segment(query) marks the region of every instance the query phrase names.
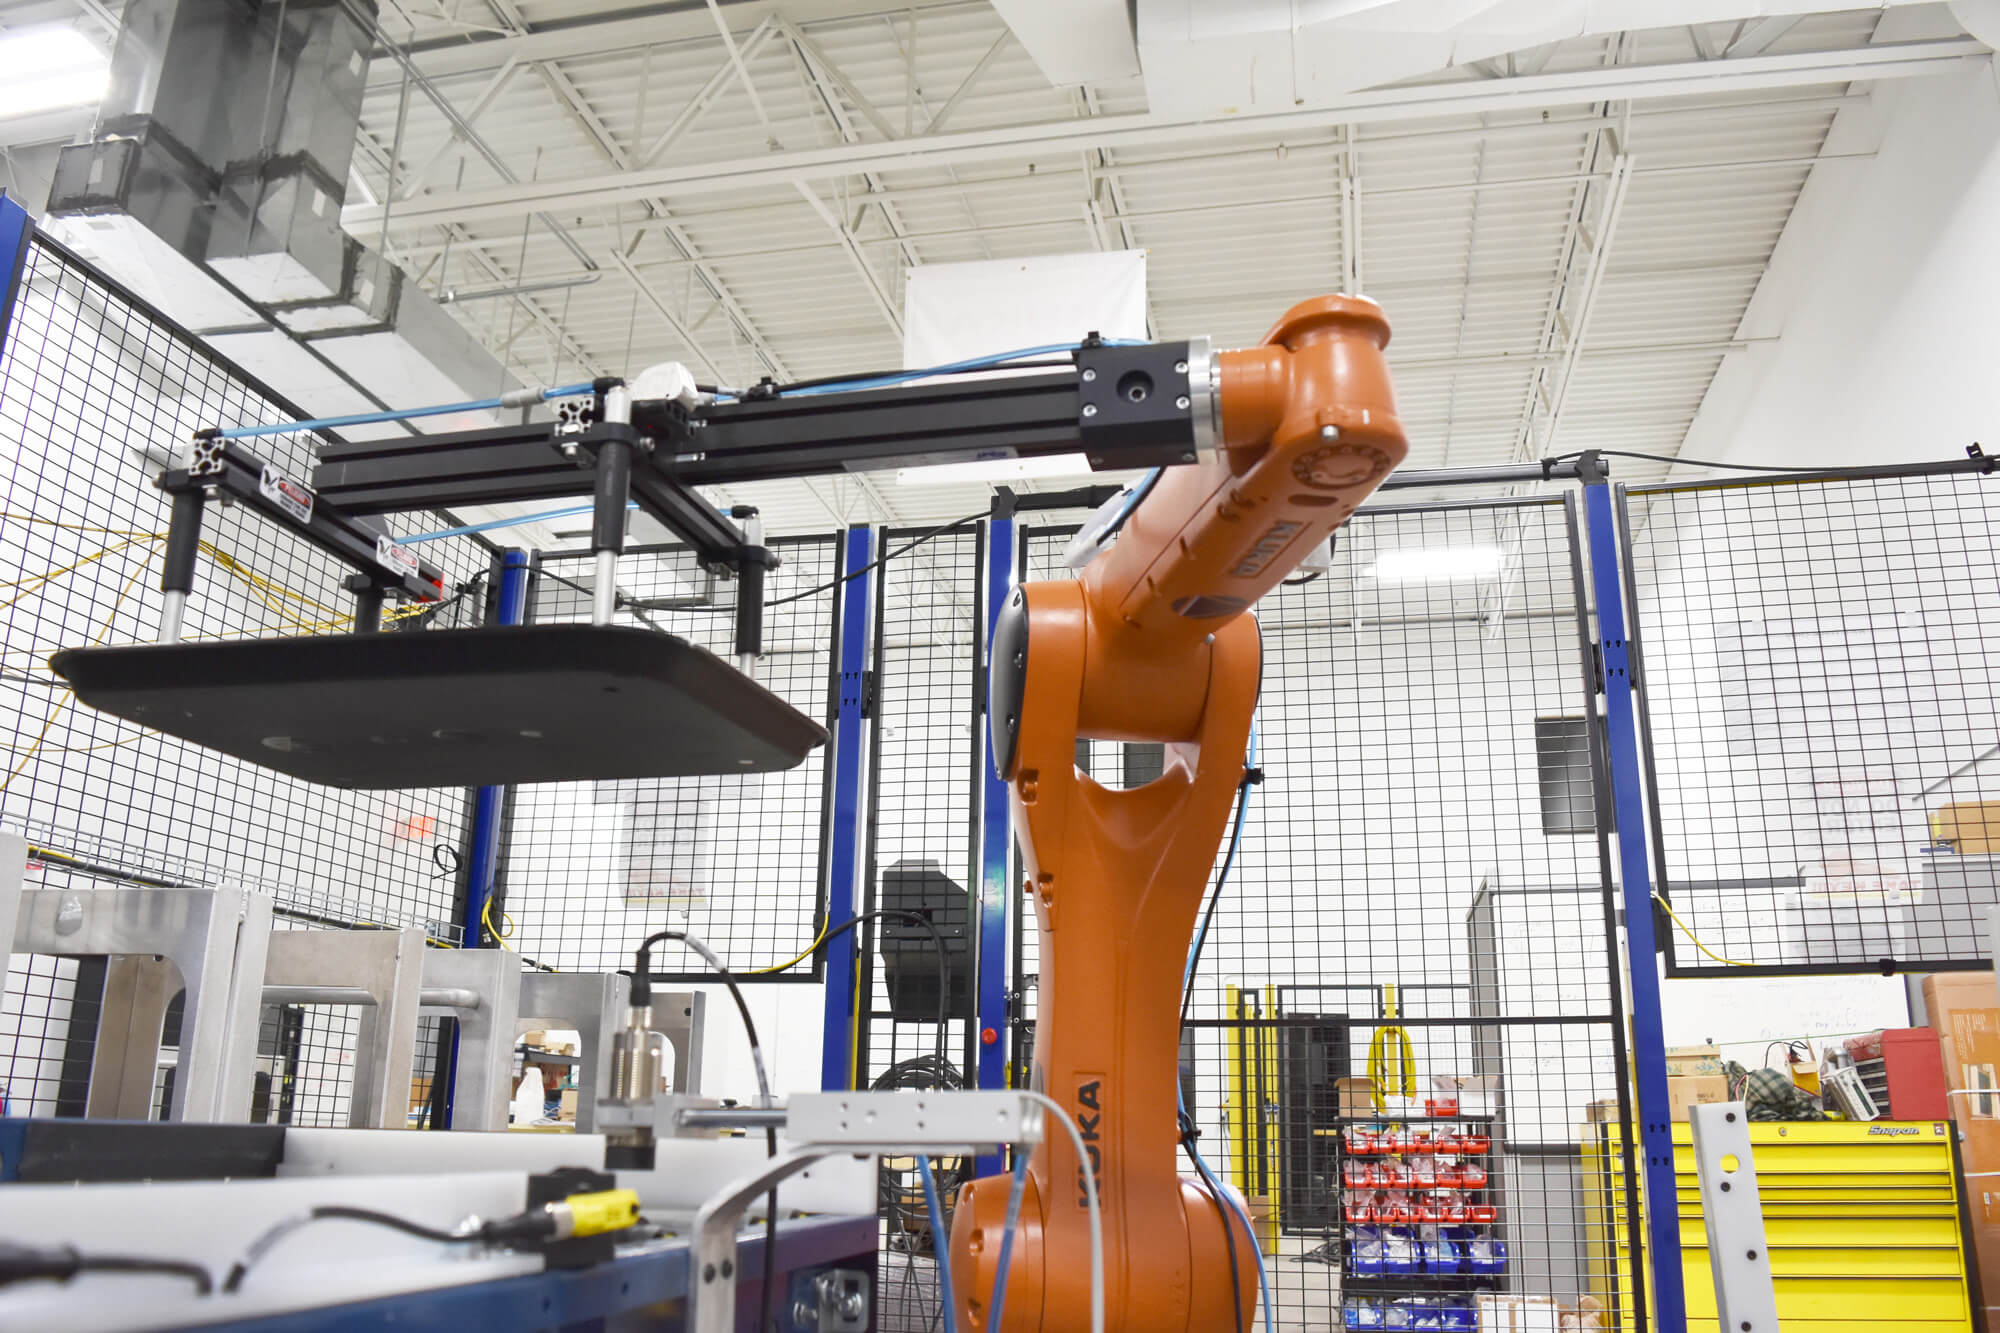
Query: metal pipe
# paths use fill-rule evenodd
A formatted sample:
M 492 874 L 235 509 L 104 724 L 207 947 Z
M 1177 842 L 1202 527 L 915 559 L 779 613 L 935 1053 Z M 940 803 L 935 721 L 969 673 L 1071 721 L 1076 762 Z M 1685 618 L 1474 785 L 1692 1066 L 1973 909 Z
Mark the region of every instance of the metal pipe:
M 592 625 L 610 625 L 613 621 L 616 604 L 616 588 L 615 583 L 618 554 L 615 550 L 606 549 L 595 552 L 595 576 L 593 590 Z
M 460 290 L 445 288 L 434 299 L 440 304 L 449 304 L 523 295 L 546 291 L 570 289 L 594 284 L 602 279 L 603 273 L 598 271 L 579 274 L 568 277 L 552 278 L 506 285 Z
M 1916 803 L 1971 769 L 1983 762 L 2000 750 L 2000 741 L 1993 745 L 1923 789 L 1918 796 L 1912 799 L 1912 803 Z
M 288 1005 L 318 1005 L 352 1007 L 374 1007 L 378 1001 L 373 994 L 358 987 L 318 985 L 287 985 L 267 984 L 262 987 L 262 1003 L 269 1006 Z M 462 987 L 425 987 L 420 990 L 420 1005 L 424 1007 L 479 1010 L 484 1002 L 478 990 Z
M 687 1129 L 744 1129 L 783 1128 L 788 1120 L 785 1108 L 765 1108 L 734 1107 L 730 1108 L 684 1108 L 676 1114 L 677 1127 Z
M 1575 480 L 1578 476 L 1576 460 L 1571 459 L 1554 462 L 1546 466 L 1539 462 L 1519 464 L 1424 470 L 1401 469 L 1391 473 L 1377 488 L 1383 490 L 1480 484 L 1508 484 L 1560 480 Z
M 178 642 L 182 634 L 185 609 L 188 593 L 180 591 L 169 591 L 164 594 L 158 641 L 163 644 Z

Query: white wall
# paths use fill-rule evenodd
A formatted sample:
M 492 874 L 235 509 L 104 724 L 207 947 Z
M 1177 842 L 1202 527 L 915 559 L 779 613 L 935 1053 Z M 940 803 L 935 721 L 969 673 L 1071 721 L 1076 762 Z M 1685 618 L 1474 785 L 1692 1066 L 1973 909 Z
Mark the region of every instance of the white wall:
M 1697 877 L 1785 876 L 1848 856 L 1923 885 L 1924 812 L 1939 801 L 2000 796 L 2000 775 L 1977 769 L 1927 800 L 1920 789 L 2000 736 L 1990 692 L 2000 585 L 1990 576 L 1995 514 L 1990 481 L 1831 487 L 1806 497 L 1773 490 L 1637 507 L 1647 660 L 1674 865 Z M 1991 242 L 2000 204 L 2000 84 L 1992 67 L 1971 67 L 1940 78 L 1878 83 L 1838 113 L 1823 152 L 1872 155 L 1815 169 L 1738 332 L 1745 339 L 1772 338 L 1726 358 L 1684 443 L 1684 457 L 1742 464 L 1845 465 L 1962 457 L 1966 444 L 1996 441 L 1996 364 L 2000 364 L 2000 249 Z M 1900 983 L 1868 976 L 1836 981 L 1667 982 L 1668 1040 L 1699 1040 L 1747 1023 L 1763 1037 L 1906 1023 Z M 1724 957 L 1798 962 L 1799 912 L 1775 892 L 1759 911 L 1724 910 L 1714 897 L 1683 897 L 1682 915 Z M 1853 960 L 1909 940 L 1908 913 L 1894 904 L 1854 902 L 1835 908 Z M 1933 36 L 1925 13 L 1886 13 L 1877 41 Z M 1762 1047 L 1733 1052 L 1754 1065 Z
M 1993 245 L 1994 219 L 2000 215 L 2000 67 L 1985 64 L 1940 77 L 1880 82 L 1838 113 L 1823 150 L 1827 155 L 1874 152 L 1871 159 L 1826 163 L 1813 171 L 1738 334 L 1746 338 L 1780 337 L 1727 357 L 1683 445 L 1687 457 L 1740 463 L 1845 464 L 1957 457 L 1976 439 L 2000 450 L 1994 366 L 2000 365 L 2000 248 Z M 1902 31 L 1924 17 L 1894 10 L 1884 15 L 1877 41 L 1932 34 Z

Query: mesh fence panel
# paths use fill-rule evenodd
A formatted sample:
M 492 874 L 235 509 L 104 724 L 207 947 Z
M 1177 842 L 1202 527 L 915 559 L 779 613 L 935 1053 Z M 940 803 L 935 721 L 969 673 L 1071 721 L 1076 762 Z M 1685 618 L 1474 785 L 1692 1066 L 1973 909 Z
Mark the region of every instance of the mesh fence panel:
M 310 785 L 75 706 L 45 662 L 57 648 L 151 639 L 158 620 L 167 500 L 151 483 L 196 428 L 281 420 L 298 414 L 61 248 L 38 237 L 32 246 L 0 363 L 0 434 L 13 448 L 0 511 L 0 713 L 5 728 L 0 817 L 42 850 L 31 868 L 30 887 L 89 887 L 123 875 L 127 883 L 246 884 L 268 892 L 290 925 L 421 924 L 432 936 L 449 936 L 457 879 L 444 868 L 465 833 L 463 790 L 351 792 Z M 346 566 L 244 509 L 210 506 L 184 634 L 190 639 L 340 632 L 347 625 Z M 71 1094 L 95 1029 L 96 993 L 80 991 L 75 960 L 17 956 L 0 1013 L 0 1089 L 14 1114 L 45 1114 L 80 1104 Z M 424 547 L 459 596 L 389 626 L 396 632 L 479 623 L 486 552 L 463 538 Z M 351 1013 L 332 1009 L 307 1025 L 322 1038 L 295 1074 L 302 1107 L 309 1093 L 337 1099 L 354 1028 Z M 257 452 L 294 477 L 310 475 L 317 437 L 295 433 L 257 440 Z M 433 525 L 425 515 L 389 520 L 398 534 Z
M 1631 1219 L 1610 1216 L 1601 1177 L 1629 1178 L 1631 1164 L 1592 1130 L 1594 1116 L 1616 1120 L 1624 1060 L 1603 847 L 1596 828 L 1591 707 L 1581 646 L 1572 522 L 1562 500 L 1364 510 L 1341 531 L 1331 571 L 1268 596 L 1257 609 L 1265 649 L 1255 757 L 1265 781 L 1251 793 L 1240 847 L 1208 930 L 1183 1044 L 1183 1085 L 1208 1163 L 1253 1201 L 1280 1328 L 1443 1327 L 1581 1312 L 1587 1299 L 1631 1306 L 1628 1262 L 1607 1238 Z M 1097 780 L 1113 785 L 1151 773 L 1140 749 L 1093 741 L 1078 754 Z M 1066 532 L 1030 532 L 1023 543 L 1026 578 L 1057 577 Z M 1022 943 L 1024 989 L 1031 989 L 1038 951 L 1033 930 Z M 1398 569 L 1430 571 L 1399 582 Z
M 785 963 L 812 945 L 822 919 L 823 815 L 832 749 L 824 747 L 792 770 L 754 775 L 523 785 L 513 792 L 506 852 L 506 911 L 515 923 L 513 942 L 527 957 L 562 970 L 609 971 L 628 966 L 638 940 L 672 923 L 701 937 L 735 972 L 748 973 Z M 783 600 L 833 582 L 839 556 L 833 537 L 772 541 L 784 563 L 770 576 L 759 681 L 809 717 L 827 719 L 832 676 L 833 592 Z M 725 657 L 733 650 L 736 582 L 707 575 L 686 547 L 629 550 L 619 562 L 620 624 L 653 626 Z M 593 559 L 587 552 L 545 555 L 533 598 L 538 623 L 588 622 Z M 704 977 L 669 954 L 661 954 L 661 975 Z M 784 980 L 814 980 L 818 963 L 783 972 Z
M 1984 477 L 1966 474 L 1632 489 L 1626 501 L 1652 769 L 1658 883 L 1700 945 L 1674 931 L 1668 959 L 1677 975 L 1745 975 L 1722 959 L 1778 972 L 1917 970 L 1986 965 L 1981 927 L 2000 890 L 2000 621 L 2000 571 L 1990 557 L 2000 529 L 2000 489 Z
M 971 970 L 966 888 L 976 881 L 972 819 L 980 720 L 974 711 L 975 648 L 982 630 L 977 600 L 981 540 L 975 531 L 940 534 L 884 565 L 878 579 L 873 774 L 863 911 L 927 907 L 966 976 Z M 896 923 L 870 921 L 863 926 L 861 992 L 868 997 L 859 1056 L 862 1087 L 956 1087 L 967 1077 L 973 990 L 953 973 L 946 997 L 947 1022 L 939 1032 L 935 953 L 928 936 Z M 881 1326 L 886 1330 L 931 1330 L 940 1326 L 935 1259 L 936 1250 L 913 1158 L 884 1158 L 882 1172 Z M 948 1207 L 970 1164 L 956 1158 L 937 1161 L 938 1187 Z M 883 533 L 883 549 L 892 550 L 920 533 Z

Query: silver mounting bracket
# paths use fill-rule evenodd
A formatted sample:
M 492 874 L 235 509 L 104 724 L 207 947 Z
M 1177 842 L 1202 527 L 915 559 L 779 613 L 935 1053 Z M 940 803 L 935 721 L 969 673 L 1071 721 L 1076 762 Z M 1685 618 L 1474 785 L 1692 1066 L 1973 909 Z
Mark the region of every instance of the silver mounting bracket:
M 1691 1106 L 1691 1134 L 1721 1330 L 1725 1333 L 1779 1333 L 1775 1293 L 1744 1102 Z
M 784 1134 L 793 1146 L 759 1164 L 759 1169 L 731 1182 L 702 1206 L 695 1219 L 688 1322 L 690 1333 L 735 1333 L 738 1237 L 750 1201 L 824 1157 L 846 1154 L 920 1153 L 963 1156 L 993 1151 L 1005 1144 L 1028 1146 L 1041 1142 L 1045 1126 L 1042 1106 L 1018 1091 L 898 1092 L 845 1092 L 793 1094 L 786 1105 Z M 766 1254 L 766 1263 L 778 1262 L 777 1254 Z

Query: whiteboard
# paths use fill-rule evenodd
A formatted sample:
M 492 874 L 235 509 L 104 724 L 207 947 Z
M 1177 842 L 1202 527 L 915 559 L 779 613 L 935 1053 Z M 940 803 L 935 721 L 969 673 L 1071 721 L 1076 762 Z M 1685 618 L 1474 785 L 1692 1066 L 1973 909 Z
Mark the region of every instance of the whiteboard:
M 1762 1066 L 1762 1052 L 1769 1041 L 1910 1026 L 1909 1006 L 1902 977 L 1840 976 L 1790 978 L 1671 979 L 1662 981 L 1662 1013 L 1666 1044 L 1670 1047 L 1712 1043 L 1722 1047 L 1724 1056 L 1753 1069 Z

